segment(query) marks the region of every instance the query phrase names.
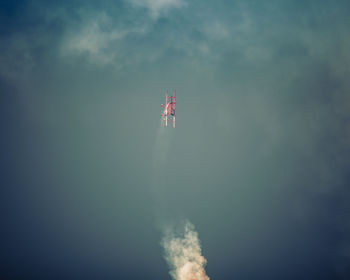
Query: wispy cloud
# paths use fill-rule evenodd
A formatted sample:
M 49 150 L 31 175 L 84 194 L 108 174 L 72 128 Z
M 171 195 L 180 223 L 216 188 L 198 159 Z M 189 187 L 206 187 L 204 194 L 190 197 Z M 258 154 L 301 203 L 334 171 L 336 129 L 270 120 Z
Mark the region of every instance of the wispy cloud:
M 162 15 L 166 14 L 169 10 L 173 9 L 177 9 L 186 6 L 186 2 L 183 0 L 128 0 L 134 7 L 141 8 L 146 8 L 149 12 L 152 18 L 155 19 Z
M 87 13 L 81 12 L 81 21 L 79 27 L 72 30 L 68 30 L 62 43 L 61 54 L 64 56 L 72 56 L 81 55 L 86 56 L 88 61 L 96 66 L 113 65 L 120 69 L 126 62 L 125 48 L 122 46 L 125 41 L 127 41 L 126 37 L 132 34 L 137 35 L 141 35 L 147 33 L 148 25 L 140 26 L 136 24 L 120 27 L 113 21 L 111 16 L 103 11 L 93 13 Z

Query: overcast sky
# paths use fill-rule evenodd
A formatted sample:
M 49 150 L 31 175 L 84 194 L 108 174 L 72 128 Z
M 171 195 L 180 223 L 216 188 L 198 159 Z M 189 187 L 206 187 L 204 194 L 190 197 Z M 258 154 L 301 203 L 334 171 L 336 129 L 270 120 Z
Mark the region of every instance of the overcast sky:
M 1 220 L 1 279 L 171 279 L 162 247 L 158 218 L 169 223 L 183 219 L 191 220 L 197 230 L 207 264 L 207 274 L 212 279 L 349 279 L 350 275 L 350 54 L 350 4 L 346 1 L 239 0 L 235 1 L 175 0 L 88 0 L 38 1 L 2 1 L 0 5 L 0 26 Z M 160 111 L 166 89 L 172 92 L 177 89 L 176 129 L 159 130 Z M 165 164 L 157 162 L 159 145 L 167 150 Z

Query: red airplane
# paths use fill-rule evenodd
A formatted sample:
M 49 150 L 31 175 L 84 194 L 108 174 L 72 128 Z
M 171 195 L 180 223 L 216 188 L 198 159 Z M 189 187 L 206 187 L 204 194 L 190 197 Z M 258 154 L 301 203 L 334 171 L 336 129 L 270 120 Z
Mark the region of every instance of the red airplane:
M 175 102 L 176 94 L 176 89 L 174 92 L 174 96 L 172 96 L 168 97 L 168 91 L 166 91 L 166 101 L 165 105 L 163 104 L 160 105 L 164 108 L 164 110 L 161 115 L 162 118 L 165 122 L 165 126 L 168 126 L 168 118 L 173 121 L 173 128 L 175 128 L 175 108 L 176 100 Z M 170 102 L 169 100 L 170 97 Z

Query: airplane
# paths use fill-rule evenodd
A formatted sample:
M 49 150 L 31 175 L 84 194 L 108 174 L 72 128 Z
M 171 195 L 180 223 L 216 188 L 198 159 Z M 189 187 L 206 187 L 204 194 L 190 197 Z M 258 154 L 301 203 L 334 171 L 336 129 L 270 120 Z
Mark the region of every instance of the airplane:
M 176 89 L 174 92 L 174 96 L 168 96 L 168 89 L 166 92 L 166 101 L 165 105 L 161 103 L 161 107 L 165 109 L 163 111 L 161 114 L 162 120 L 166 121 L 165 122 L 165 126 L 168 126 L 168 119 L 172 120 L 173 124 L 173 128 L 175 128 L 175 108 L 176 100 L 175 102 L 176 94 Z M 169 100 L 170 97 L 170 102 Z

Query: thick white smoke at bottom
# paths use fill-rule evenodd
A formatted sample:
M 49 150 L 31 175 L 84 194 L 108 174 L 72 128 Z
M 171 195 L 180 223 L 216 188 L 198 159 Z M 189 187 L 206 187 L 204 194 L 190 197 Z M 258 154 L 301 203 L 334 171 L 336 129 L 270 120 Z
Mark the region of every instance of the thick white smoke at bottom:
M 167 229 L 162 242 L 165 252 L 165 257 L 171 269 L 170 274 L 174 280 L 208 280 L 211 279 L 207 276 L 204 268 L 206 264 L 206 259 L 202 256 L 201 251 L 200 242 L 198 238 L 198 235 L 193 226 L 190 222 L 186 221 L 180 234 L 175 233 L 173 229 Z

